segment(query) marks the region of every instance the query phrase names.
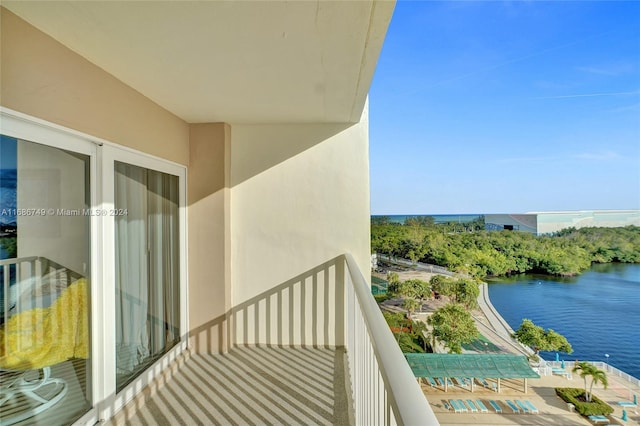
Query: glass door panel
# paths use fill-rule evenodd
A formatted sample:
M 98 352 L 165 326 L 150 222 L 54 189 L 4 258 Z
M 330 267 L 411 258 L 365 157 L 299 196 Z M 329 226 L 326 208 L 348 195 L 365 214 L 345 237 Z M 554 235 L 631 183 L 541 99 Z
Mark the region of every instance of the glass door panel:
M 179 177 L 172 175 L 116 161 L 114 193 L 116 302 L 116 391 L 121 390 L 151 364 L 179 342 L 180 317 L 179 224 Z
M 70 424 L 91 409 L 90 302 L 90 156 L 9 137 L 2 135 L 0 142 L 0 424 Z

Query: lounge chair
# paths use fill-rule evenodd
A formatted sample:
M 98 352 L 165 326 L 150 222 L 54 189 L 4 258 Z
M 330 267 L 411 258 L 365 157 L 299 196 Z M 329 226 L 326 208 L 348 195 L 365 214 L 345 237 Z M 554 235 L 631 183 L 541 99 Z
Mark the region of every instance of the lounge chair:
M 479 384 L 486 388 L 489 388 L 489 385 L 487 381 L 483 378 L 479 378 L 475 379 L 477 380 Z
M 476 404 L 478 407 L 481 413 L 488 413 L 488 409 L 487 408 L 482 401 L 478 399 L 477 401 L 476 399 Z
M 596 424 L 610 424 L 608 417 L 601 415 L 592 415 L 587 417 Z
M 463 400 L 460 399 L 456 400 L 456 401 L 461 408 L 463 412 L 467 412 L 469 411 L 467 407 L 464 403 Z
M 475 404 L 471 399 L 467 399 L 466 402 L 467 405 L 472 413 L 477 413 L 478 411 L 478 410 Z
M 512 413 L 520 413 L 520 410 L 516 404 L 515 404 L 510 400 L 505 400 L 505 402 L 509 408 L 514 412 Z
M 562 368 L 552 368 L 552 374 L 557 375 L 563 376 L 568 379 L 571 379 L 572 377 L 571 372 L 568 371 Z
M 436 382 L 431 377 L 428 377 L 424 379 L 427 380 L 428 384 L 432 387 L 435 387 L 436 386 Z
M 502 413 L 502 409 L 498 403 L 497 401 L 493 400 L 489 400 L 489 402 L 492 407 L 495 411 L 497 413 Z
M 626 407 L 630 408 L 628 407 L 634 408 L 632 407 L 637 407 L 637 404 L 636 404 L 632 402 L 624 401 L 620 401 L 622 402 L 618 402 L 619 407 L 620 406 Z
M 528 400 L 523 400 L 523 403 L 526 404 L 526 405 L 533 414 L 539 414 L 539 410 Z
M 447 411 L 451 411 L 453 409 L 451 405 L 447 401 L 443 400 L 443 406 Z
M 462 378 L 457 377 L 452 379 L 456 380 L 455 381 L 454 383 L 459 387 L 464 388 L 462 387 L 466 387 L 466 383 L 465 382 Z
M 523 402 L 519 400 L 514 400 L 515 404 L 525 413 L 530 415 L 530 411 L 528 407 Z
M 444 382 L 439 378 L 434 378 L 435 382 L 436 380 L 437 385 L 442 386 L 444 386 Z
M 458 413 L 463 412 L 463 409 L 458 403 L 456 400 L 450 399 L 452 400 L 449 400 L 450 405 L 453 407 L 454 411 L 454 412 Z M 466 409 L 464 410 L 465 412 L 466 410 Z
M 497 386 L 496 382 L 491 382 L 491 386 L 494 391 L 497 392 L 498 392 Z

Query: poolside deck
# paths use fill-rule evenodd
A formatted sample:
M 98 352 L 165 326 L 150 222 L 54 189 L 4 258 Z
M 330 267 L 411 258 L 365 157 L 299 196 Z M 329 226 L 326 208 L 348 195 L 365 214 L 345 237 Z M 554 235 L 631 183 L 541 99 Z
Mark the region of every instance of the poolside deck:
M 570 411 L 568 405 L 555 394 L 554 387 L 573 387 L 584 388 L 584 381 L 575 375 L 572 379 L 556 376 L 544 376 L 539 379 L 530 379 L 528 393 L 522 392 L 522 380 L 501 380 L 501 394 L 477 385 L 473 393 L 466 389 L 458 387 L 450 388 L 446 393 L 440 388 L 433 388 L 426 382 L 422 384 L 422 389 L 439 421 L 443 425 L 558 425 L 566 426 L 576 425 L 592 425 L 593 423 L 576 413 Z M 633 408 L 626 408 L 628 421 L 622 422 L 622 408 L 617 403 L 621 401 L 633 399 L 633 393 L 640 394 L 640 389 L 621 379 L 614 377 L 609 377 L 609 387 L 605 391 L 601 385 L 594 385 L 594 394 L 608 403 L 614 408 L 614 413 L 610 416 L 611 424 L 630 425 L 640 425 L 640 414 L 636 414 Z M 455 413 L 444 408 L 443 401 L 452 399 L 481 399 L 488 408 L 489 413 Z M 530 400 L 539 411 L 539 414 L 516 414 L 510 412 L 504 400 Z M 503 414 L 496 414 L 493 409 L 488 403 L 489 399 L 498 401 L 503 410 Z

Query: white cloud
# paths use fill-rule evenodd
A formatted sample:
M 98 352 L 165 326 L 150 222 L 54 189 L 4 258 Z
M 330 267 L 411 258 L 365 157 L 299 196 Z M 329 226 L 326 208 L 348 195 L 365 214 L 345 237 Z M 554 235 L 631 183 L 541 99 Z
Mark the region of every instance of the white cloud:
M 631 73 L 635 71 L 635 66 L 631 63 L 616 63 L 612 64 L 597 66 L 589 66 L 577 67 L 577 70 L 588 73 L 592 74 L 608 76 L 617 76 Z
M 573 94 L 553 96 L 541 97 L 537 97 L 532 99 L 562 99 L 571 98 L 594 97 L 617 96 L 625 96 L 636 95 L 640 94 L 640 91 L 636 90 L 637 91 L 621 92 L 613 92 L 593 93 Z
M 615 160 L 621 158 L 619 154 L 613 151 L 602 151 L 598 152 L 587 152 L 578 154 L 574 157 L 584 160 L 599 161 L 606 161 Z

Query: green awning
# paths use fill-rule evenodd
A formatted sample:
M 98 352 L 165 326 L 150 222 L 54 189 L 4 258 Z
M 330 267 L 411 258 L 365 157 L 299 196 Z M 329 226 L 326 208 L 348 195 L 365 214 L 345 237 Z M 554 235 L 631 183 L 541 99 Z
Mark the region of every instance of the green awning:
M 473 378 L 536 378 L 540 377 L 530 366 L 526 357 L 509 354 L 442 354 L 420 353 L 405 353 L 404 355 L 412 370 L 415 377 L 450 377 Z

